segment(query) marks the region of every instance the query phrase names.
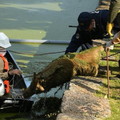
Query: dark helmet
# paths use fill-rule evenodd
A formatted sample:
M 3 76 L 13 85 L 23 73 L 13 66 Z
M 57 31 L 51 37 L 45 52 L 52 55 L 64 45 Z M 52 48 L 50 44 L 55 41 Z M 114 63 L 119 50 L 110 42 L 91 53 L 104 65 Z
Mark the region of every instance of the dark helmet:
M 78 21 L 80 29 L 87 29 L 88 28 L 90 24 L 92 19 L 93 19 L 92 14 L 93 13 L 87 12 L 83 12 L 79 15 L 78 20 Z

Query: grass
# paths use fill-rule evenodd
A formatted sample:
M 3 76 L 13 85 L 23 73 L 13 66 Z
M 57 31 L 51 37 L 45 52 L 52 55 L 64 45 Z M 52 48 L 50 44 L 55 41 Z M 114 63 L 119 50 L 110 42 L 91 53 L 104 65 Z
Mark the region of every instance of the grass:
M 111 71 L 111 75 L 109 75 L 109 87 L 110 85 L 109 89 L 110 87 L 109 92 L 109 98 L 108 98 L 110 102 L 111 109 L 111 113 L 112 113 L 110 117 L 103 120 L 119 120 L 120 118 L 120 78 L 117 78 L 116 75 L 120 75 L 120 69 L 118 63 L 118 62 L 109 61 L 109 70 Z M 101 87 L 101 91 L 105 91 L 103 93 L 105 94 L 103 95 L 108 94 L 108 84 L 106 75 L 101 77 L 103 78 L 103 86 Z M 120 54 L 120 53 L 118 54 L 115 53 L 119 52 L 120 48 L 120 45 L 116 45 L 118 46 L 115 46 L 114 50 L 112 50 L 111 49 L 110 54 L 117 54 L 115 55 L 114 55 L 116 60 L 119 60 Z M 100 64 L 103 66 L 106 66 L 106 61 L 102 61 Z

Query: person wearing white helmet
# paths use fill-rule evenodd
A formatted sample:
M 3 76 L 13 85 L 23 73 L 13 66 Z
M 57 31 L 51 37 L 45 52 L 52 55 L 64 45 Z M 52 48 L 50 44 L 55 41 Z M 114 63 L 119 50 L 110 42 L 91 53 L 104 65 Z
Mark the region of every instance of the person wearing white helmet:
M 19 75 L 21 74 L 21 71 L 17 69 L 11 69 L 13 70 L 9 69 L 9 64 L 6 58 L 5 57 L 6 52 L 6 48 L 10 47 L 11 45 L 9 41 L 9 39 L 4 33 L 0 32 L 0 96 L 4 95 L 5 91 L 4 84 L 4 80 L 8 79 L 11 75 L 16 75 L 14 74 Z

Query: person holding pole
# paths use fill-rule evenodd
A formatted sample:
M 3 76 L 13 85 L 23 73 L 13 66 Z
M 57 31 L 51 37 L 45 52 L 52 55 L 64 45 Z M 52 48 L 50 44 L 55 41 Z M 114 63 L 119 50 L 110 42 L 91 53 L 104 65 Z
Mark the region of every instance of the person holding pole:
M 106 46 L 105 44 L 106 50 L 108 49 L 111 49 L 112 46 L 112 49 L 115 44 L 119 44 L 120 42 L 120 31 L 114 35 L 113 39 L 108 42 L 106 42 Z M 120 69 L 120 60 L 118 60 L 119 67 Z M 120 74 L 118 74 L 117 77 L 120 78 Z

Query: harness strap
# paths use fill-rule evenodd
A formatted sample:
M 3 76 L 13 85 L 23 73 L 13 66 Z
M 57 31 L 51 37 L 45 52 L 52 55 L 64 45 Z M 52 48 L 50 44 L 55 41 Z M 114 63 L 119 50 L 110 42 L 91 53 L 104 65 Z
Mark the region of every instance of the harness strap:
M 10 85 L 9 80 L 4 80 L 4 83 L 3 81 L 5 88 L 5 93 L 10 93 Z
M 4 70 L 8 71 L 9 69 L 9 64 L 7 60 L 4 56 L 0 54 L 0 56 L 2 59 L 4 63 Z

